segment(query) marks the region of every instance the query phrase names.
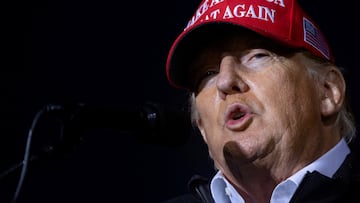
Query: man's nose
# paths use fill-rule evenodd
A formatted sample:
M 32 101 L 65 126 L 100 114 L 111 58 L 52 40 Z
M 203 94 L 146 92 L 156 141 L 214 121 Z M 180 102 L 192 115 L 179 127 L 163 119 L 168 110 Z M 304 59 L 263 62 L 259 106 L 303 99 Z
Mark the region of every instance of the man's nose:
M 226 56 L 224 57 L 223 57 L 220 63 L 220 70 L 216 83 L 219 94 L 222 99 L 225 99 L 227 95 L 231 94 L 242 93 L 248 91 L 249 87 L 243 79 L 241 75 L 239 70 L 240 70 L 241 63 L 233 56 Z

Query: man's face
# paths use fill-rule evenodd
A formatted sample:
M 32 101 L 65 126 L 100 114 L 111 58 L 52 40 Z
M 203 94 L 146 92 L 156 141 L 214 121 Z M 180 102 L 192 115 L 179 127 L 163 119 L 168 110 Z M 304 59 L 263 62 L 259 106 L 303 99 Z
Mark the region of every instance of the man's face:
M 300 61 L 305 58 L 299 54 L 289 54 L 285 57 L 262 40 L 253 35 L 244 35 L 217 41 L 214 45 L 204 49 L 192 63 L 190 76 L 196 87 L 195 104 L 199 114 L 198 126 L 209 148 L 210 155 L 214 160 L 216 166 L 223 171 L 227 171 L 229 167 L 245 167 L 249 164 L 255 164 L 265 168 L 270 168 L 279 163 L 284 161 L 291 165 L 295 165 L 299 162 L 307 162 L 317 155 L 314 151 L 322 142 L 320 137 L 321 129 L 320 97 L 317 91 L 316 84 Z

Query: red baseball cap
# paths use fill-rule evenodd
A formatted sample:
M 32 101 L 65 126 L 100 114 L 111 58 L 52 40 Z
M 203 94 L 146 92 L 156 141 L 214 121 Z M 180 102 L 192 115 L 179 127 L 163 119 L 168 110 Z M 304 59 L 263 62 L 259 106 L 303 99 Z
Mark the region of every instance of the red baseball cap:
M 188 79 L 188 62 L 191 58 L 195 49 L 202 44 L 207 43 L 205 39 L 215 35 L 220 35 L 230 27 L 243 28 L 253 31 L 263 36 L 274 40 L 287 46 L 295 48 L 304 48 L 317 56 L 328 60 L 334 62 L 334 59 L 328 43 L 325 37 L 317 25 L 305 12 L 301 7 L 296 0 L 203 0 L 183 31 L 176 39 L 172 45 L 168 54 L 166 65 L 166 71 L 167 77 L 171 85 L 181 89 L 191 89 Z

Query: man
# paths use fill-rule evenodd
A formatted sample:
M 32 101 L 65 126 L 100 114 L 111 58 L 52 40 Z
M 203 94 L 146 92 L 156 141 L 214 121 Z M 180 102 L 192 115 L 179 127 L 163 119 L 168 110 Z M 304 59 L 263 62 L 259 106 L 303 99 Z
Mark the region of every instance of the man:
M 352 152 L 348 144 L 352 141 L 355 135 L 355 129 L 351 114 L 346 103 L 346 85 L 342 73 L 337 66 L 327 41 L 317 25 L 294 0 L 204 0 L 171 48 L 167 62 L 167 75 L 170 83 L 176 87 L 186 89 L 191 93 L 192 120 L 199 130 L 208 147 L 210 155 L 218 172 L 210 181 L 195 178 L 189 184 L 194 196 L 181 196 L 168 202 L 230 202 L 234 203 L 297 202 L 360 202 L 358 195 L 359 177 L 356 153 Z

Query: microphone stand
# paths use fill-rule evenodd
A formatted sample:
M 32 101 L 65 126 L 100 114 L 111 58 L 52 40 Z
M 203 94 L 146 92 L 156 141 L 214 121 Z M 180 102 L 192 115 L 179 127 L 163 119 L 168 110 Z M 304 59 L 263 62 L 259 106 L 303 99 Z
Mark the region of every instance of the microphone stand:
M 11 203 L 17 203 L 28 168 L 28 163 L 57 155 L 62 155 L 67 152 L 74 150 L 74 148 L 83 138 L 78 135 L 86 126 L 102 128 L 118 128 L 119 123 L 118 114 L 125 114 L 129 121 L 121 120 L 119 121 L 127 122 L 128 126 L 121 125 L 122 130 L 129 131 L 133 131 L 139 134 L 144 134 L 146 131 L 146 136 L 139 135 L 140 140 L 150 143 L 154 143 L 163 145 L 180 146 L 186 142 L 188 133 L 181 130 L 188 130 L 190 126 L 188 115 L 183 112 L 166 110 L 153 103 L 149 103 L 137 109 L 116 112 L 116 109 L 98 108 L 90 108 L 82 104 L 66 106 L 52 105 L 46 105 L 37 112 L 33 120 L 30 128 L 28 132 L 23 161 L 15 164 L 7 170 L 0 174 L 0 181 L 17 170 L 21 169 L 21 172 L 12 201 Z M 60 136 L 53 144 L 47 145 L 43 148 L 35 155 L 30 155 L 30 149 L 34 130 L 38 127 L 39 119 L 45 115 L 50 115 L 61 119 L 61 128 Z M 181 136 L 169 136 L 166 130 L 170 129 L 174 129 L 179 126 L 183 128 L 177 132 Z M 75 135 L 71 136 L 64 132 L 66 127 L 67 131 Z M 94 115 L 105 120 L 92 119 Z M 142 128 L 134 130 L 139 123 Z M 104 118 L 109 117 L 108 120 Z
M 30 157 L 30 149 L 32 138 L 33 132 L 36 127 L 39 120 L 41 116 L 45 113 L 47 109 L 46 108 L 42 108 L 41 110 L 37 112 L 28 133 L 25 151 L 23 161 L 20 163 L 16 164 L 8 170 L 3 173 L 0 177 L 2 178 L 19 168 L 22 167 L 21 172 L 17 186 L 13 198 L 11 202 L 16 203 L 23 185 L 23 184 L 26 174 L 28 167 L 29 162 L 36 159 L 36 157 Z
M 20 176 L 16 188 L 15 192 L 11 201 L 11 203 L 17 203 L 23 184 L 30 162 L 38 161 L 39 160 L 63 153 L 69 149 L 70 142 L 64 140 L 64 126 L 72 127 L 72 126 L 69 120 L 63 118 L 62 122 L 60 139 L 53 145 L 47 145 L 40 150 L 36 155 L 30 155 L 30 149 L 33 137 L 33 133 L 38 126 L 38 124 L 42 116 L 43 116 L 47 113 L 62 109 L 62 106 L 54 105 L 46 105 L 38 111 L 33 119 L 31 126 L 28 132 L 25 150 L 23 160 L 15 164 L 5 171 L 0 174 L 0 180 L 2 180 L 21 168 Z M 74 145 L 73 139 L 71 145 Z M 71 125 L 67 125 L 68 122 Z M 77 139 L 80 140 L 80 137 Z

